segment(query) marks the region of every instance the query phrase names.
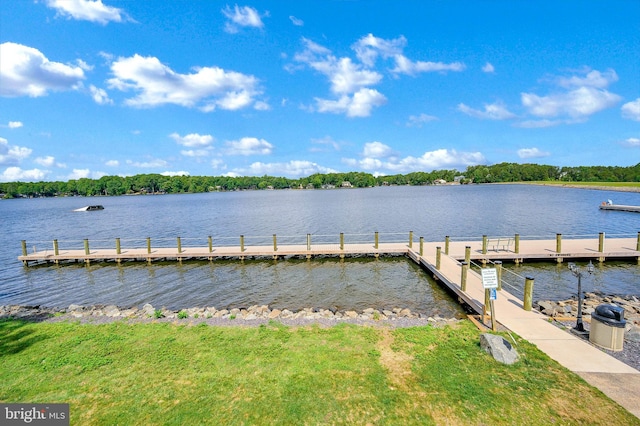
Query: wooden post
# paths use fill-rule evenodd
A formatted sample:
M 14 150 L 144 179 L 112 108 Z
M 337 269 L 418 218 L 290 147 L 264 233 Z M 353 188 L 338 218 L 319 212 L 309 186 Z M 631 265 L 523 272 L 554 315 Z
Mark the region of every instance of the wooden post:
M 182 253 L 181 239 L 182 238 L 178 236 L 177 239 L 177 249 L 179 254 Z
M 437 270 L 440 270 L 441 266 L 441 248 L 442 247 L 438 246 L 436 248 L 436 264 L 435 266 Z
M 121 245 L 120 238 L 116 238 L 116 254 L 120 255 L 121 253 Z
M 213 250 L 213 247 L 212 236 L 208 236 L 208 246 L 209 252 L 210 254 Z
M 340 250 L 344 250 L 344 233 L 341 232 L 340 235 Z
M 494 306 L 494 300 L 490 300 L 491 318 L 492 327 L 492 331 L 497 331 L 496 320 L 496 316 Z
M 89 243 L 88 239 L 84 239 L 84 247 L 85 255 L 89 255 L 90 253 L 89 247 Z
M 636 251 L 640 251 L 640 230 L 638 233 L 637 240 Z
M 151 238 L 149 237 L 148 236 L 146 240 L 147 244 L 147 253 L 150 254 L 151 252 Z
M 514 249 L 515 253 L 518 254 L 519 254 L 520 250 L 520 236 L 519 234 L 515 234 Z
M 487 235 L 483 235 L 482 240 L 482 254 L 486 254 L 487 252 Z
M 445 254 L 448 255 L 449 255 L 449 248 L 450 240 L 450 236 L 445 236 Z
M 599 243 L 598 250 L 601 254 L 604 250 L 604 234 L 605 233 L 601 232 L 599 234 Z
M 471 246 L 465 246 L 465 261 L 467 265 L 471 265 L 470 264 Z
M 530 277 L 526 277 L 525 280 L 524 299 L 524 303 L 523 308 L 527 311 L 531 311 L 532 309 L 533 291 L 534 282 L 534 278 Z
M 311 234 L 307 234 L 307 250 L 310 251 L 311 249 Z
M 276 234 L 273 234 L 273 246 L 274 252 L 277 251 L 277 239 Z
M 377 231 L 375 232 L 374 241 L 374 248 L 377 249 L 379 248 L 379 232 Z
M 245 251 L 244 242 L 244 235 L 240 235 L 240 251 L 243 252 Z
M 558 233 L 556 235 L 556 253 L 561 253 L 562 251 L 562 234 Z
M 502 261 L 496 261 L 494 262 L 497 275 L 497 279 L 498 285 L 497 290 L 500 291 L 502 290 Z
M 420 237 L 419 242 L 420 245 L 419 250 L 419 254 L 422 258 L 424 251 L 424 237 Z
M 468 263 L 463 261 L 461 264 L 461 289 L 462 291 L 466 291 L 467 272 L 468 264 Z
M 486 317 L 488 311 L 489 313 L 490 297 L 490 291 L 487 287 L 485 290 L 484 288 L 484 296 L 483 315 L 482 321 L 484 324 Z
M 22 251 L 22 255 L 25 256 L 27 256 L 28 255 L 27 250 L 26 240 L 21 240 Z
M 59 255 L 59 251 L 58 240 L 56 239 L 53 240 L 54 255 L 57 256 Z
M 413 246 L 413 231 L 410 231 L 409 234 L 409 248 L 412 248 Z

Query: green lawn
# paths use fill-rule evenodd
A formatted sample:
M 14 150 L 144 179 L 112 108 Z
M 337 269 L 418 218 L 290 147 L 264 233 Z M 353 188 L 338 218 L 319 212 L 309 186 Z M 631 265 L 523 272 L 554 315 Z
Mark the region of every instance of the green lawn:
M 530 182 L 521 182 L 523 183 L 536 184 L 565 186 L 573 186 L 596 187 L 602 187 L 623 188 L 627 187 L 632 188 L 640 188 L 640 182 L 577 182 L 555 181 L 532 181 Z
M 0 321 L 0 402 L 69 402 L 72 424 L 92 425 L 229 424 L 263 425 L 344 424 L 398 425 L 461 424 L 477 425 L 548 424 L 640 424 L 639 420 L 526 342 L 516 340 L 522 359 L 512 367 L 499 364 L 479 349 L 479 331 L 467 320 L 446 328 L 421 327 L 396 329 L 341 325 L 333 327 L 286 327 L 278 323 L 253 328 L 173 325 L 168 323 L 84 325 L 76 323 L 28 323 L 15 320 Z

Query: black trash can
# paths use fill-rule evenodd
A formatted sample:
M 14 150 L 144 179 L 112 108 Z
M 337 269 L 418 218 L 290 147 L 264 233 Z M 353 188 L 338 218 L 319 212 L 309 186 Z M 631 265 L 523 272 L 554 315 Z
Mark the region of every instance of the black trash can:
M 591 325 L 589 338 L 590 342 L 609 350 L 616 351 L 623 351 L 624 334 L 626 323 L 624 316 L 624 308 L 615 305 L 605 304 L 600 304 L 591 315 Z

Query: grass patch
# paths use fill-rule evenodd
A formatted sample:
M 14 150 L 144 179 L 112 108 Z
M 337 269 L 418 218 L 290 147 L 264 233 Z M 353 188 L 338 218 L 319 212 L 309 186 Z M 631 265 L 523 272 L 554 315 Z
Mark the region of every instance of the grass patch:
M 524 341 L 517 341 L 522 360 L 513 366 L 500 365 L 479 349 L 479 332 L 467 321 L 456 327 L 436 328 L 422 327 L 394 330 L 342 324 L 331 328 L 310 327 L 290 328 L 274 322 L 256 328 L 114 323 L 102 325 L 83 325 L 75 323 L 27 323 L 15 320 L 0 321 L 0 402 L 70 402 L 72 424 L 270 424 L 551 424 L 640 424 L 639 420 Z
M 521 182 L 519 183 L 550 185 L 565 186 L 588 187 L 602 187 L 623 188 L 627 187 L 632 188 L 640 188 L 640 182 L 578 182 L 556 181 L 532 181 L 528 182 Z

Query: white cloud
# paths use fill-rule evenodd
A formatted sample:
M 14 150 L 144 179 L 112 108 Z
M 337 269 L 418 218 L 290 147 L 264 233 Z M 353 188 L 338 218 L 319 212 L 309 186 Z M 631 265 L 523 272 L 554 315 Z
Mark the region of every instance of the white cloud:
M 483 119 L 498 120 L 502 120 L 511 119 L 516 117 L 516 114 L 511 113 L 502 103 L 499 102 L 491 104 L 484 104 L 484 110 L 480 110 L 474 109 L 470 107 L 463 103 L 460 103 L 457 107 L 458 110 L 464 113 L 473 117 Z
M 96 86 L 92 85 L 91 84 L 89 90 L 90 88 L 91 95 L 93 99 L 97 104 L 104 105 L 109 104 L 113 104 L 113 102 L 109 97 L 107 93 L 104 89 L 97 88 Z
M 568 116 L 574 119 L 582 119 L 602 110 L 612 107 L 620 101 L 621 97 L 605 90 L 601 90 L 591 87 L 584 86 L 565 93 L 559 93 L 546 96 L 541 96 L 531 93 L 522 93 L 521 98 L 522 104 L 533 115 L 540 117 L 547 117 Z
M 214 159 L 211 161 L 211 165 L 213 169 L 220 170 L 225 170 L 227 167 L 223 160 L 221 159 Z
M 318 112 L 324 112 L 340 114 L 344 113 L 349 117 L 366 117 L 370 115 L 372 108 L 386 104 L 387 98 L 375 89 L 363 88 L 354 93 L 352 97 L 348 95 L 343 95 L 339 100 L 331 100 L 315 98 Z
M 355 50 L 357 58 L 364 64 L 370 67 L 374 65 L 376 60 L 379 55 L 385 59 L 397 56 L 402 55 L 403 50 L 407 43 L 406 37 L 402 36 L 391 40 L 387 40 L 373 36 L 371 33 L 362 38 L 352 45 L 353 50 Z
M 402 55 L 395 55 L 396 67 L 391 71 L 396 74 L 401 74 L 414 75 L 423 72 L 442 72 L 451 71 L 458 72 L 463 71 L 466 67 L 463 63 L 459 62 L 448 63 L 438 62 L 412 61 Z
M 176 172 L 170 171 L 160 172 L 161 175 L 170 177 L 179 176 L 189 176 L 190 174 L 189 172 L 185 171 L 174 171 Z
M 272 175 L 292 177 L 308 176 L 317 173 L 335 173 L 339 172 L 333 169 L 321 166 L 314 162 L 301 160 L 293 160 L 285 163 L 266 163 L 258 162 L 252 163 L 247 169 L 236 169 L 228 175 L 237 176 L 245 174 L 258 176 L 263 175 Z
M 228 5 L 220 11 L 223 13 L 228 20 L 225 25 L 225 31 L 229 33 L 237 33 L 240 27 L 247 27 L 262 28 L 264 25 L 259 14 L 256 9 L 248 6 L 240 7 L 236 4 L 233 9 Z
M 51 156 L 48 156 L 44 157 L 38 157 L 33 161 L 36 163 L 45 167 L 52 167 L 56 164 L 55 161 L 55 157 Z
M 331 91 L 336 94 L 348 94 L 353 93 L 364 87 L 374 85 L 381 81 L 382 75 L 376 72 L 365 69 L 359 65 L 352 62 L 350 58 L 345 57 L 338 59 L 332 56 L 327 56 L 326 58 L 309 62 L 308 65 L 328 77 L 331 83 Z
M 293 24 L 293 25 L 298 26 L 304 26 L 304 21 L 301 19 L 297 18 L 294 16 L 289 16 L 289 18 Z
M 640 121 L 640 97 L 635 100 L 624 104 L 621 108 L 623 118 L 624 118 L 636 121 Z
M 433 121 L 437 121 L 438 119 L 437 117 L 429 115 L 423 113 L 417 116 L 415 115 L 410 115 L 408 121 L 406 125 L 410 127 L 422 127 L 423 124 Z
M 48 172 L 38 169 L 24 170 L 19 167 L 8 167 L 0 176 L 0 180 L 5 182 L 18 181 L 38 181 L 43 180 L 47 173 Z
M 527 148 L 519 149 L 517 152 L 518 156 L 523 159 L 534 158 L 539 158 L 551 156 L 549 152 L 542 151 L 537 148 L 533 147 L 535 148 Z
M 154 168 L 165 167 L 169 164 L 164 160 L 160 159 L 150 159 L 149 161 L 143 162 L 136 162 L 129 160 L 127 160 L 127 164 L 135 167 L 144 168 Z
M 395 157 L 390 157 L 387 161 L 383 161 L 378 158 L 372 158 L 368 157 L 360 160 L 350 159 L 342 159 L 343 162 L 351 166 L 358 166 L 364 170 L 374 171 L 378 174 L 383 172 L 398 173 L 408 173 L 416 171 L 432 170 L 445 168 L 458 167 L 463 167 L 485 163 L 487 161 L 480 152 L 458 152 L 455 150 L 439 149 L 434 151 L 425 152 L 422 156 L 418 157 L 409 156 L 399 159 Z
M 195 133 L 189 134 L 181 137 L 178 133 L 173 133 L 168 136 L 176 141 L 180 145 L 187 147 L 195 147 L 202 148 L 211 146 L 214 141 L 213 136 L 209 135 L 202 135 Z
M 23 127 L 23 123 L 18 121 L 11 121 L 8 123 L 8 127 L 11 129 L 13 129 Z
M 154 57 L 143 57 L 137 54 L 128 58 L 120 58 L 111 64 L 111 69 L 115 77 L 107 81 L 110 87 L 122 91 L 127 91 L 131 90 L 138 93 L 135 97 L 127 99 L 125 104 L 136 107 L 153 107 L 165 104 L 174 104 L 186 107 L 197 107 L 206 112 L 213 111 L 217 107 L 229 110 L 235 110 L 249 106 L 255 102 L 254 97 L 262 93 L 258 87 L 258 80 L 253 76 L 231 71 L 226 71 L 217 67 L 209 67 L 193 68 L 194 72 L 189 74 L 181 74 L 174 71 Z
M 66 177 L 70 180 L 77 180 L 83 178 L 88 178 L 92 175 L 89 169 L 73 169 L 72 173 Z
M 515 127 L 526 128 L 544 128 L 556 126 L 562 124 L 571 124 L 575 121 L 565 120 L 552 120 L 545 119 L 541 120 L 527 120 L 514 124 Z
M 334 151 L 340 151 L 340 144 L 333 139 L 333 138 L 329 136 L 322 137 L 324 138 L 311 139 L 311 143 L 317 146 L 311 148 L 310 151 L 315 152 L 320 152 L 329 150 Z M 324 146 L 331 147 L 328 149 L 322 148 Z
M 362 152 L 363 157 L 376 158 L 385 158 L 394 155 L 394 151 L 387 145 L 380 142 L 374 141 L 376 142 L 364 143 L 363 154 Z
M 568 88 L 583 87 L 606 88 L 612 83 L 618 81 L 617 73 L 612 69 L 602 72 L 595 70 L 585 69 L 581 72 L 584 76 L 559 77 L 557 80 L 557 84 L 562 87 Z
M 77 88 L 85 77 L 81 68 L 50 61 L 37 49 L 15 43 L 8 42 L 0 44 L 0 79 L 2 83 L 0 87 L 0 96 L 12 97 L 21 96 L 37 97 L 46 95 L 48 91 L 59 90 L 68 90 Z
M 24 147 L 13 145 L 9 145 L 8 140 L 0 137 L 0 165 L 15 165 L 20 163 L 24 159 L 30 156 L 32 152 L 32 149 Z
M 494 67 L 491 63 L 487 62 L 482 68 L 482 71 L 486 73 L 493 73 L 495 72 L 495 68 Z
M 263 139 L 259 139 L 254 137 L 244 137 L 239 140 L 231 141 L 226 141 L 227 153 L 231 155 L 242 155 L 246 156 L 253 155 L 270 155 L 273 149 L 273 145 Z
M 624 141 L 624 144 L 631 147 L 640 147 L 640 138 L 635 138 L 631 137 L 633 138 L 629 138 Z
M 78 20 L 85 20 L 105 25 L 109 22 L 121 22 L 126 19 L 126 15 L 122 10 L 115 7 L 104 5 L 101 0 L 47 0 L 47 6 L 56 9 L 59 15 Z
M 109 167 L 118 167 L 120 164 L 118 160 L 109 160 L 105 162 L 105 165 Z

